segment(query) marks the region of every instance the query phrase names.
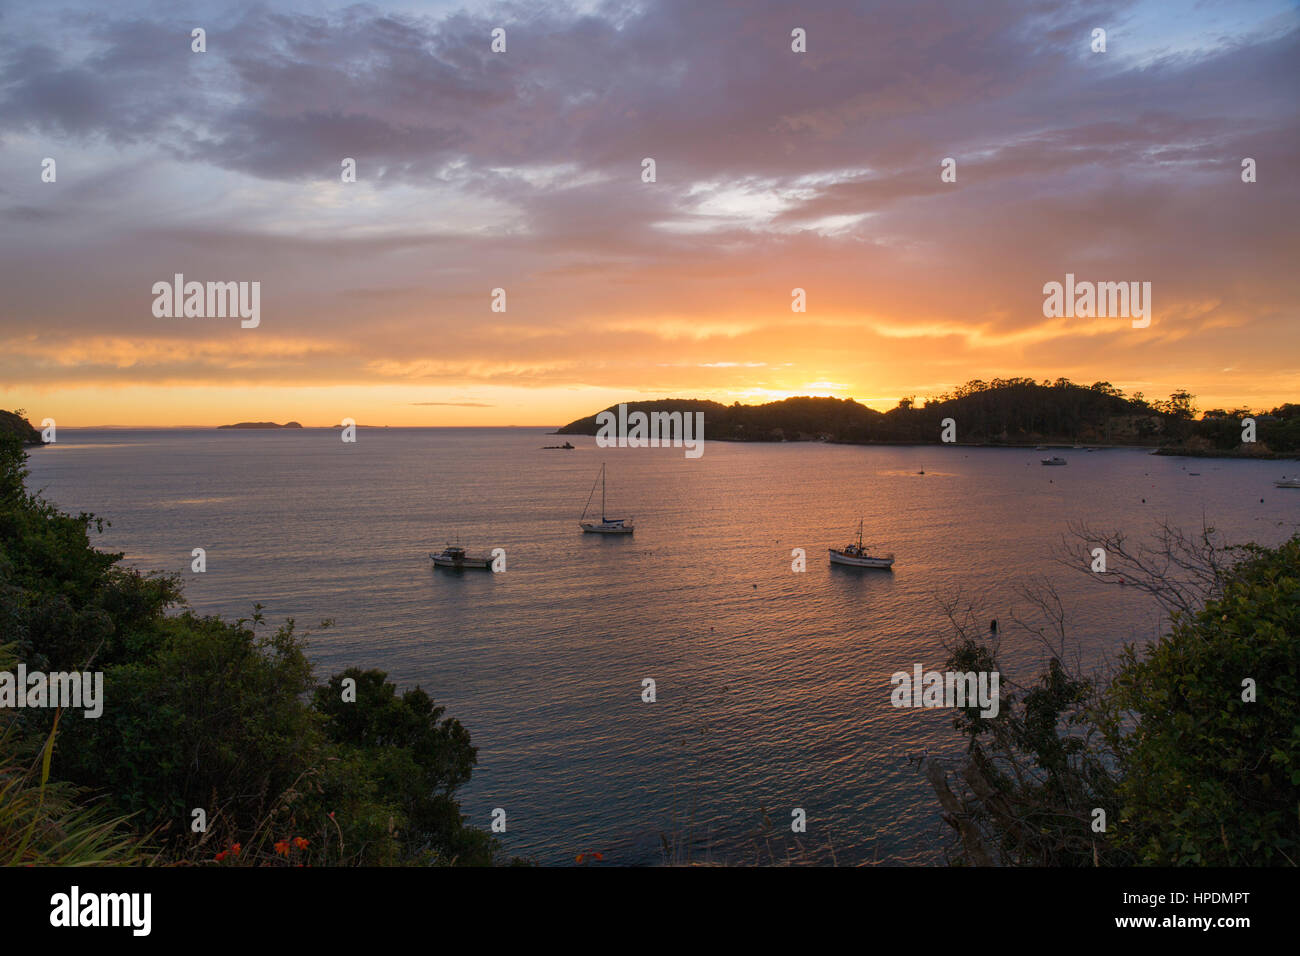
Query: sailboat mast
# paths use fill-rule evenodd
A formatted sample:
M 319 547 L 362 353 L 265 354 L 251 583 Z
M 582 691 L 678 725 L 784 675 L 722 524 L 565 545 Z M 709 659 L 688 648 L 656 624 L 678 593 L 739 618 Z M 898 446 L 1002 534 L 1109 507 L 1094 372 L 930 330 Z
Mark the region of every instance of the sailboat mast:
M 602 488 L 602 522 L 606 521 L 606 494 L 605 471 L 605 465 L 602 464 L 601 480 Z
M 584 506 L 583 512 L 580 520 L 585 520 L 590 508 L 590 504 L 594 497 L 596 482 L 594 480 L 588 498 Z M 602 464 L 602 471 L 601 476 L 603 477 L 604 466 Z

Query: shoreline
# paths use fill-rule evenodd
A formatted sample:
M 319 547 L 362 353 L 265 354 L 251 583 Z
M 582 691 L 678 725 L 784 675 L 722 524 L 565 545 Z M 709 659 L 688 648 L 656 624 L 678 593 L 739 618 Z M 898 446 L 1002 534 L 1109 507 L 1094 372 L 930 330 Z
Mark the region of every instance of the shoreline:
M 794 444 L 820 444 L 860 447 L 915 447 L 994 448 L 1035 451 L 1106 451 L 1127 449 L 1142 450 L 1148 454 L 1167 457 L 1210 458 L 1238 460 L 1280 461 L 1293 460 L 1300 461 L 1300 452 L 1290 453 L 1267 452 L 1247 454 L 1231 450 L 1199 450 L 1143 444 L 1079 444 L 1066 440 L 1025 443 L 987 441 L 977 442 L 895 441 L 882 440 L 862 441 L 811 438 L 805 439 L 761 439 L 726 437 L 710 438 L 706 435 L 703 441 L 708 442 L 765 445 Z M 594 437 L 596 433 L 568 432 L 553 432 L 549 434 L 579 435 L 585 437 Z

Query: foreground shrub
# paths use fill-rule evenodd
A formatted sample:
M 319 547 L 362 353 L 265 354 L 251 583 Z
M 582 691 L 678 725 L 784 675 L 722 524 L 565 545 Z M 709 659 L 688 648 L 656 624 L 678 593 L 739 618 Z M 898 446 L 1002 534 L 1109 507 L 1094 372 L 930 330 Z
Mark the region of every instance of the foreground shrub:
M 967 740 L 967 755 L 955 768 L 930 760 L 926 771 L 958 840 L 950 854 L 954 863 L 980 865 L 1296 865 L 1300 858 L 1300 595 L 1300 535 L 1275 548 L 1210 546 L 1211 528 L 1199 537 L 1182 537 L 1164 530 L 1163 562 L 1139 554 L 1126 581 L 1150 593 L 1171 611 L 1169 631 L 1152 644 L 1124 647 L 1114 672 L 1082 675 L 1065 666 L 1063 619 L 1057 614 L 1058 640 L 1043 640 L 1052 653 L 1045 674 L 1024 687 L 1002 675 L 1004 693 L 998 717 L 985 720 L 973 709 L 958 712 L 953 723 Z M 949 644 L 952 670 L 998 670 L 996 640 L 974 636 L 968 622 L 955 619 L 956 637 Z M 1119 558 L 1135 556 L 1112 542 L 1106 550 Z

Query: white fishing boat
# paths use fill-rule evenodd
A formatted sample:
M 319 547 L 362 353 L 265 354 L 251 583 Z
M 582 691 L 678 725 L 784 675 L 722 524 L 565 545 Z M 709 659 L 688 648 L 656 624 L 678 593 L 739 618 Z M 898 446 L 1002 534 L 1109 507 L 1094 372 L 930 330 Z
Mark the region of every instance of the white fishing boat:
M 465 549 L 457 545 L 448 545 L 439 554 L 429 553 L 435 567 L 451 568 L 455 570 L 472 569 L 491 569 L 493 558 L 472 557 L 466 554 Z
M 607 534 L 632 534 L 634 530 L 633 518 L 609 518 L 606 513 L 606 489 L 605 466 L 603 463 L 599 477 L 602 495 L 601 521 L 588 520 L 587 516 L 595 489 L 595 483 L 580 520 L 580 527 L 584 533 Z
M 830 562 L 834 564 L 884 569 L 892 568 L 895 558 L 893 553 L 872 555 L 863 545 L 863 524 L 860 519 L 858 538 L 856 544 L 850 544 L 841 549 L 828 549 Z
M 1045 466 L 1062 466 L 1067 465 L 1066 459 L 1058 456 L 1053 456 L 1053 457 L 1041 459 L 1041 464 Z
M 1300 488 L 1300 477 L 1290 477 L 1284 476 L 1279 480 L 1275 481 L 1275 487 L 1282 488 Z

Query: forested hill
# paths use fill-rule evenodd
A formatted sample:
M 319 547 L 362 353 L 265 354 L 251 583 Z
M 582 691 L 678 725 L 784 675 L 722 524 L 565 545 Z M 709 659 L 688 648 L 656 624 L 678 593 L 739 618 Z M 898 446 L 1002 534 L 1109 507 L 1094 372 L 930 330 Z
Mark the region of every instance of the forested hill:
M 1147 401 L 1140 392 L 1129 397 L 1106 381 L 1084 386 L 1061 379 L 1051 382 L 1019 378 L 969 382 L 951 392 L 919 402 L 909 397 L 887 412 L 878 412 L 850 399 L 800 397 L 758 405 L 725 405 L 710 401 L 678 399 L 627 403 L 628 412 L 703 412 L 708 440 L 765 441 L 822 440 L 853 443 L 936 443 L 941 441 L 944 419 L 954 420 L 957 443 L 996 443 L 1019 444 L 1058 443 L 1157 445 L 1197 453 L 1241 453 L 1241 418 L 1252 413 L 1247 409 L 1210 411 L 1198 422 L 1193 394 L 1177 391 L 1167 400 Z M 1289 404 L 1257 416 L 1257 441 L 1245 451 L 1263 455 L 1300 449 L 1300 406 Z M 556 434 L 597 434 L 595 414 L 561 427 Z
M 6 411 L 0 410 L 0 435 L 15 435 L 23 445 L 41 445 L 41 433 L 31 425 L 25 417 L 25 412 L 20 409 L 16 411 Z
M 874 422 L 883 421 L 883 415 L 852 400 L 803 397 L 753 406 L 737 404 L 727 406 L 713 401 L 677 399 L 627 403 L 628 413 L 639 410 L 646 413 L 703 412 L 708 437 L 723 440 L 810 440 L 829 434 L 836 436 L 862 433 Z M 556 434 L 596 434 L 598 428 L 594 414 L 558 429 Z M 617 405 L 608 410 L 617 415 Z

